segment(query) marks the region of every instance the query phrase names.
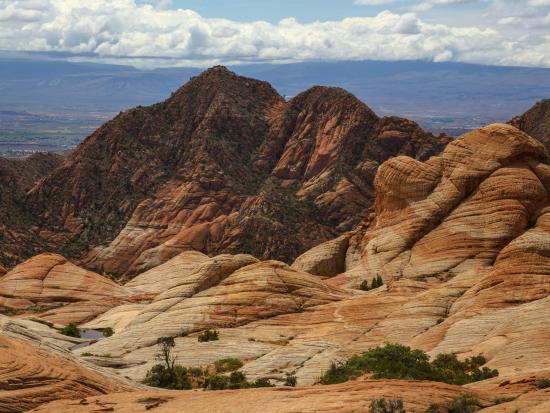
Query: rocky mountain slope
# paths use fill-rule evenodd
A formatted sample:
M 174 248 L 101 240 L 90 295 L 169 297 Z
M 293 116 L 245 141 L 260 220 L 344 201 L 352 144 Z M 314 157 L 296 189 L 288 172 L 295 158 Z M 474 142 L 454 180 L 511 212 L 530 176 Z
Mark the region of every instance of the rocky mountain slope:
M 550 99 L 546 99 L 537 103 L 523 115 L 516 117 L 509 122 L 516 127 L 542 142 L 550 151 Z
M 139 107 L 120 114 L 84 141 L 64 163 L 31 191 L 28 200 L 41 223 L 40 236 L 65 254 L 76 257 L 87 251 L 83 262 L 90 267 L 113 274 L 138 273 L 160 264 L 185 250 L 193 249 L 210 255 L 227 252 L 246 252 L 263 259 L 275 259 L 290 262 L 302 252 L 353 227 L 369 214 L 373 199 L 373 180 L 380 163 L 393 156 L 406 155 L 422 160 L 440 152 L 449 141 L 448 137 L 435 137 L 423 131 L 413 122 L 395 117 L 379 118 L 355 97 L 341 89 L 316 87 L 287 102 L 267 83 L 238 76 L 221 67 L 215 67 L 194 78 L 164 102 L 148 107 Z
M 33 255 L 44 250 L 46 244 L 30 231 L 30 226 L 36 223 L 28 208 L 28 204 L 25 199 L 25 194 L 41 179 L 53 170 L 61 165 L 63 159 L 60 155 L 39 153 L 23 159 L 12 159 L 0 158 L 0 265 L 12 266 L 22 259 Z
M 364 226 L 305 252 L 290 265 L 275 261 L 259 261 L 250 255 L 222 255 L 211 258 L 197 252 L 185 252 L 121 285 L 125 296 L 140 297 L 112 308 L 80 326 L 89 329 L 114 328 L 114 335 L 71 351 L 72 357 L 112 378 L 141 380 L 155 363 L 156 341 L 161 335 L 174 337 L 176 362 L 187 367 L 207 367 L 226 357 L 240 358 L 245 364 L 240 370 L 251 380 L 266 377 L 281 387 L 287 373 L 295 374 L 300 388 L 186 393 L 144 391 L 88 398 L 82 402 L 59 401 L 39 407 L 38 411 L 91 411 L 106 408 L 122 412 L 148 408 L 168 412 L 191 408 L 225 412 L 239 407 L 244 411 L 257 411 L 259 404 L 267 411 L 333 411 L 364 410 L 375 397 L 402 397 L 408 412 L 424 412 L 434 400 L 447 401 L 467 391 L 477 396 L 482 412 L 545 412 L 550 404 L 550 390 L 539 384 L 550 377 L 550 326 L 547 315 L 550 311 L 550 224 L 550 159 L 544 145 L 510 125 L 497 124 L 469 133 L 450 143 L 441 154 L 424 161 L 400 155 L 384 163 L 376 173 L 374 215 Z M 342 360 L 388 342 L 404 344 L 427 352 L 431 356 L 452 352 L 462 359 L 483 354 L 489 369 L 498 369 L 499 376 L 462 386 L 417 382 L 362 380 L 341 385 L 320 387 L 315 385 L 333 361 Z M 11 321 L 10 333 L 26 328 L 34 335 L 67 349 L 54 325 L 44 325 L 48 313 L 22 313 Z M 361 282 L 377 276 L 384 279 L 384 286 L 365 291 L 357 289 Z M 199 343 L 197 336 L 206 329 L 219 330 L 219 340 Z M 50 277 L 69 283 L 59 271 Z M 11 279 L 15 269 L 0 280 Z M 87 283 L 93 296 L 94 283 Z

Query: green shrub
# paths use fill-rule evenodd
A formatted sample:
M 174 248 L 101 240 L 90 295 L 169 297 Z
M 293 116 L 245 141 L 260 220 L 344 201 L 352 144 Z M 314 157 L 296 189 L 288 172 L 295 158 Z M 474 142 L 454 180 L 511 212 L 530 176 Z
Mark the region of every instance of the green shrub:
M 247 381 L 246 376 L 243 372 L 235 371 L 230 374 L 229 379 L 229 388 L 232 389 L 240 389 L 249 387 L 249 383 Z
M 207 377 L 204 386 L 205 389 L 210 390 L 223 390 L 227 388 L 229 384 L 229 379 L 227 376 L 221 375 L 213 375 Z
M 104 337 L 109 337 L 113 335 L 114 333 L 113 329 L 110 327 L 106 327 L 108 328 L 103 329 L 102 333 Z
M 448 409 L 448 413 L 472 413 L 479 409 L 478 408 L 479 403 L 476 397 L 470 394 L 466 394 L 455 399 L 449 404 Z
M 175 365 L 172 369 L 168 369 L 163 365 L 157 364 L 150 370 L 147 373 L 144 383 L 150 386 L 175 390 L 188 390 L 192 389 L 191 381 L 187 369 L 179 365 Z
M 222 359 L 215 362 L 215 366 L 216 372 L 220 373 L 231 372 L 237 370 L 243 366 L 243 362 L 240 359 L 236 358 L 224 358 L 226 359 Z
M 369 291 L 369 285 L 367 280 L 363 280 L 360 285 L 359 288 L 360 290 L 365 291 Z
M 274 385 L 270 383 L 269 379 L 264 377 L 256 380 L 251 386 L 256 388 L 267 387 L 274 387 Z
M 71 323 L 61 329 L 60 332 L 65 335 L 67 336 L 79 338 L 80 336 L 80 331 L 76 324 L 75 323 Z
M 543 389 L 550 388 L 550 379 L 541 379 L 536 382 L 536 387 L 539 389 Z
M 369 410 L 370 413 L 406 413 L 403 405 L 403 401 L 400 399 L 394 399 L 386 401 L 383 397 L 382 399 L 375 400 L 371 402 Z
M 375 289 L 380 287 L 384 284 L 381 276 L 377 276 L 372 278 L 371 289 Z
M 319 381 L 323 384 L 334 384 L 352 380 L 366 373 L 371 373 L 373 378 L 380 379 L 431 380 L 460 385 L 487 379 L 498 375 L 498 371 L 486 368 L 480 369 L 479 367 L 486 362 L 485 357 L 479 356 L 460 362 L 454 354 L 439 354 L 431 364 L 427 354 L 420 350 L 413 350 L 405 346 L 394 344 L 388 344 L 384 346 L 371 349 L 367 352 L 353 357 L 345 362 L 333 362 L 330 367 L 323 375 Z
M 297 377 L 292 373 L 286 373 L 286 377 L 284 385 L 286 386 L 295 387 L 297 384 Z
M 206 342 L 219 340 L 219 332 L 216 330 L 206 330 L 198 336 L 198 341 L 201 342 Z

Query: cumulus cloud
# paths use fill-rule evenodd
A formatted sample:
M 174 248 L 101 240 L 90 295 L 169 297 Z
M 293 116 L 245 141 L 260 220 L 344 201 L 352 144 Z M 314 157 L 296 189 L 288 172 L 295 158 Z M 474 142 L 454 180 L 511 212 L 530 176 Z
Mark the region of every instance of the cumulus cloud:
M 225 19 L 206 18 L 191 10 L 166 8 L 166 1 L 138 5 L 132 0 L 96 0 L 85 3 L 79 0 L 0 0 L 0 49 L 16 51 L 61 52 L 90 56 L 110 62 L 123 62 L 138 65 L 209 65 L 214 63 L 283 62 L 315 60 L 374 59 L 379 60 L 422 59 L 438 61 L 456 61 L 510 65 L 529 65 L 550 66 L 550 49 L 544 36 L 529 36 L 524 39 L 509 37 L 498 29 L 511 23 L 504 20 L 509 16 L 501 14 L 502 24 L 491 28 L 469 27 L 455 27 L 425 21 L 413 13 L 400 13 L 384 11 L 372 17 L 356 17 L 335 21 L 301 23 L 291 17 L 274 24 L 262 21 L 242 23 Z M 547 0 L 524 0 L 533 3 L 545 3 Z M 440 2 L 458 1 L 454 0 L 430 0 Z

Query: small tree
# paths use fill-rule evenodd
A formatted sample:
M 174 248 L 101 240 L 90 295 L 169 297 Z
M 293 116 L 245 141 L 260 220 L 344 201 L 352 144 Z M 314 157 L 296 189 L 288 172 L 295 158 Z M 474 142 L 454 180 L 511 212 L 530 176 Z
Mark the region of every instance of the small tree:
M 375 400 L 371 402 L 369 410 L 370 413 L 406 413 L 403 403 L 402 399 L 394 399 L 386 401 L 383 397 L 382 399 Z
M 377 287 L 379 287 L 383 286 L 384 283 L 382 278 L 379 274 L 377 277 Z
M 369 285 L 367 280 L 363 280 L 360 285 L 359 288 L 360 290 L 365 291 L 369 291 Z
M 157 340 L 157 344 L 159 347 L 156 355 L 156 359 L 161 362 L 162 362 L 166 370 L 172 377 L 173 375 L 176 358 L 172 353 L 172 351 L 175 346 L 175 342 L 173 337 L 162 337 Z
M 378 288 L 378 284 L 377 277 L 373 277 L 371 284 L 371 289 L 373 289 Z

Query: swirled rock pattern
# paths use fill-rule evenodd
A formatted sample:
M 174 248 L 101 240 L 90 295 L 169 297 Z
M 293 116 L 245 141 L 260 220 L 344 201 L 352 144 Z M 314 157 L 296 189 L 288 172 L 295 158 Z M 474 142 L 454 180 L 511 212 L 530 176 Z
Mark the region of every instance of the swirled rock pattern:
M 128 296 L 126 290 L 106 277 L 83 269 L 69 262 L 62 256 L 55 254 L 41 254 L 19 265 L 0 279 L 0 305 L 4 307 L 22 310 L 31 310 L 40 312 L 40 317 L 46 320 L 60 324 L 66 324 L 70 322 L 81 322 L 89 320 L 113 307 L 122 304 Z
M 53 400 L 64 398 L 79 398 L 133 389 L 131 385 L 123 383 L 82 366 L 71 356 L 47 347 L 38 347 L 24 340 L 0 336 L 0 411 L 7 413 L 17 413 L 30 410 L 35 407 Z

